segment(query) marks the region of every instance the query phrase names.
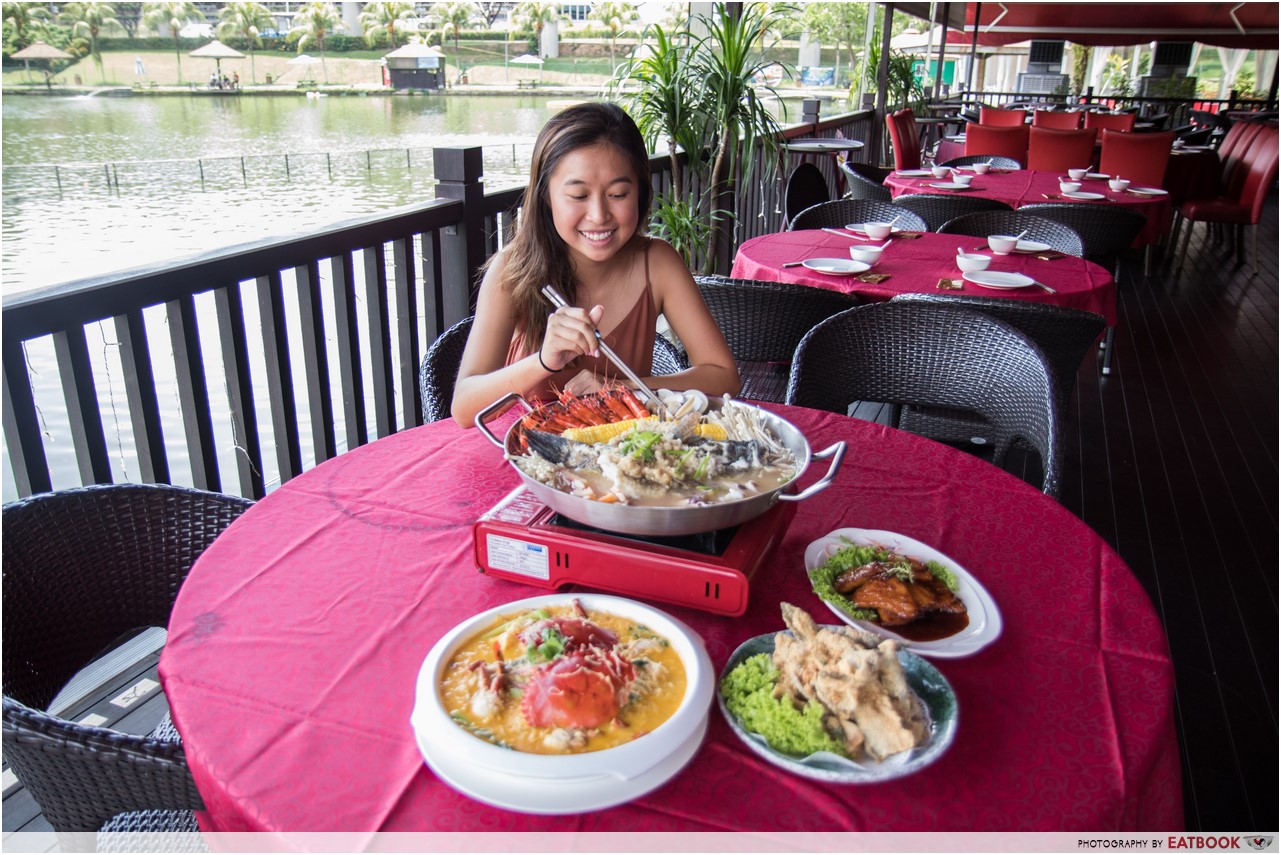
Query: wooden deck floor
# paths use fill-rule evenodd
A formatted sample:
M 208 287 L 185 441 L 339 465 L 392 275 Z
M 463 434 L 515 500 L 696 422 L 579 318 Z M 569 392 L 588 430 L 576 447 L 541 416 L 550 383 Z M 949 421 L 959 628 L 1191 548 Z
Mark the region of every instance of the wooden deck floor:
M 1238 266 L 1197 227 L 1183 276 L 1172 286 L 1169 274 L 1146 278 L 1138 259 L 1127 259 L 1120 287 L 1120 317 L 1111 376 L 1101 377 L 1092 358 L 1083 365 L 1066 435 L 1063 503 L 1115 547 L 1144 585 L 1164 620 L 1177 671 L 1176 715 L 1182 754 L 1186 828 L 1194 832 L 1273 832 L 1278 826 L 1278 375 L 1277 199 L 1274 191 L 1260 227 L 1260 271 Z M 3 821 L 5 833 L 49 829 L 28 794 L 6 774 Z M 116 725 L 146 733 L 164 711 L 159 696 Z M 125 677 L 97 699 L 100 707 L 130 681 Z

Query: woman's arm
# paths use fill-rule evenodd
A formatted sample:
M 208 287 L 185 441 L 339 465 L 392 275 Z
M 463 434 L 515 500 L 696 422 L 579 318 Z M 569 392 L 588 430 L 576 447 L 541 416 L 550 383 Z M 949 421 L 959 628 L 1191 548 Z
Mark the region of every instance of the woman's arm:
M 650 282 L 658 307 L 685 347 L 692 367 L 677 374 L 643 379 L 652 388 L 666 388 L 675 390 L 698 389 L 708 394 L 739 394 L 741 382 L 733 355 L 722 333 L 704 302 L 692 277 L 679 253 L 666 242 L 654 239 L 650 249 Z

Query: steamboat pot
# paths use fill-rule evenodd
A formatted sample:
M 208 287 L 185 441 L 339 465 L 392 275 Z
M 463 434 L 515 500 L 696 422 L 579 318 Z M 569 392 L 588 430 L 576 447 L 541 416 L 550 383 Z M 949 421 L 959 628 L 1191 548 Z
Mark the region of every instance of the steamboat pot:
M 759 516 L 779 501 L 798 502 L 823 491 L 834 479 L 846 453 L 846 443 L 841 441 L 819 452 L 812 452 L 802 432 L 788 421 L 762 408 L 737 401 L 733 404 L 755 411 L 765 425 L 793 455 L 797 465 L 792 477 L 772 490 L 736 500 L 697 505 L 645 506 L 603 502 L 572 495 L 540 482 L 524 473 L 512 460 L 521 455 L 518 436 L 519 420 L 513 423 L 502 440 L 485 423 L 490 416 L 518 402 L 531 412 L 534 408 L 518 393 L 509 393 L 477 414 L 476 425 L 486 438 L 505 452 L 508 461 L 532 494 L 555 511 L 582 524 L 617 533 L 644 536 L 677 536 L 717 530 L 730 527 Z M 811 460 L 830 459 L 828 470 L 818 481 L 797 493 L 787 492 L 808 468 Z M 711 397 L 709 407 L 718 410 L 725 403 L 723 398 Z

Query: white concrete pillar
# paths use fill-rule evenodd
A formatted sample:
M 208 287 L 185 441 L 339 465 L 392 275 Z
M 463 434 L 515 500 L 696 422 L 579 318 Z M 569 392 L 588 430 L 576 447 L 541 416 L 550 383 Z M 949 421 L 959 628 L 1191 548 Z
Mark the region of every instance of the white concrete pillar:
M 811 34 L 807 31 L 802 31 L 800 41 L 800 46 L 796 63 L 798 69 L 821 65 L 821 43 L 817 41 L 811 41 Z
M 544 25 L 540 41 L 540 56 L 545 59 L 559 57 L 559 42 L 558 23 L 552 22 Z
M 344 26 L 343 35 L 363 36 L 359 16 L 362 8 L 365 4 L 361 2 L 352 2 L 352 0 L 344 0 L 341 4 L 341 15 Z

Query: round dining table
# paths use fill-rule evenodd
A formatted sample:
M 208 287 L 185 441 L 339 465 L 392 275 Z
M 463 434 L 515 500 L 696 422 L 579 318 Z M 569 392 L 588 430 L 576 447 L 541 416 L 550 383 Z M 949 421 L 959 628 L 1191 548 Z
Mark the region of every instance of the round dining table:
M 1117 323 L 1117 298 L 1114 278 L 1106 268 L 1081 258 L 1055 253 L 1048 259 L 1034 253 L 992 254 L 983 238 L 925 232 L 892 240 L 872 269 L 861 275 L 829 274 L 807 268 L 798 262 L 822 258 L 849 259 L 850 246 L 885 243 L 860 239 L 843 229 L 829 230 L 816 229 L 778 232 L 751 238 L 738 247 L 730 275 L 739 278 L 792 283 L 856 294 L 872 302 L 888 300 L 901 293 L 940 293 L 939 280 L 954 283 L 955 293 L 977 294 L 1032 301 L 1090 311 L 1103 316 L 1111 328 Z M 1053 294 L 1035 287 L 991 289 L 966 281 L 956 265 L 957 247 L 993 257 L 987 271 L 1026 274 L 1054 290 Z
M 472 523 L 521 482 L 509 462 L 478 432 L 444 421 L 399 432 L 340 455 L 279 486 L 232 524 L 199 558 L 179 594 L 160 665 L 161 680 L 206 810 L 196 815 L 206 831 L 727 832 L 850 831 L 1087 831 L 1176 830 L 1182 827 L 1180 771 L 1173 721 L 1173 675 L 1166 639 L 1152 604 L 1128 568 L 1101 538 L 1054 500 L 980 459 L 907 433 L 830 413 L 770 404 L 820 448 L 844 439 L 850 450 L 827 492 L 802 502 L 782 542 L 754 577 L 746 614 L 732 618 L 656 603 L 700 635 L 718 672 L 744 640 L 783 629 L 779 602 L 798 604 L 824 623 L 837 622 L 812 591 L 802 563 L 806 545 L 842 526 L 889 530 L 944 551 L 984 585 L 1003 616 L 1004 630 L 989 646 L 966 658 L 934 660 L 956 694 L 959 722 L 954 742 L 936 762 L 909 777 L 860 786 L 796 777 L 766 762 L 741 742 L 713 704 L 706 739 L 689 764 L 657 790 L 617 807 L 582 814 L 566 803 L 563 815 L 530 815 L 492 807 L 454 791 L 424 764 L 410 722 L 417 675 L 429 649 L 453 627 L 481 611 L 546 592 L 477 572 L 472 553 Z

